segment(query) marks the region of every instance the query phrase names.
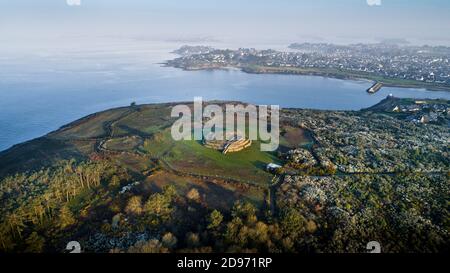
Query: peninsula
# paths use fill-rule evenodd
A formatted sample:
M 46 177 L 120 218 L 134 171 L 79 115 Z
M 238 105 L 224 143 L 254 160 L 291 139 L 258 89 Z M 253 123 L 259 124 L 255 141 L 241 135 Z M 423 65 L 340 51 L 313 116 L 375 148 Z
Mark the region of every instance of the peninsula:
M 164 65 L 189 70 L 198 70 L 236 68 L 248 73 L 264 73 L 310 75 L 336 78 L 341 79 L 361 79 L 373 81 L 389 87 L 421 88 L 440 91 L 450 91 L 450 65 L 449 61 L 450 47 L 432 47 L 426 46 L 422 47 L 402 46 L 387 44 L 380 44 L 339 46 L 327 44 L 292 44 L 289 52 L 284 52 L 272 50 L 259 50 L 251 48 L 241 48 L 236 50 L 224 49 L 216 49 L 204 46 L 185 46 L 173 52 L 182 56 L 168 61 Z
M 259 140 L 247 145 L 244 140 L 234 152 L 224 153 L 222 148 L 229 143 L 203 143 L 199 141 L 174 141 L 170 132 L 174 120 L 170 116 L 172 104 L 133 105 L 92 114 L 45 136 L 13 147 L 0 153 L 0 252 L 62 252 L 69 241 L 79 241 L 84 252 L 143 253 L 273 252 L 278 253 L 305 252 L 362 252 L 373 238 L 383 238 L 383 252 L 436 252 L 448 250 L 450 239 L 448 230 L 449 162 L 448 151 L 450 102 L 441 100 L 418 100 L 389 97 L 372 107 L 361 111 L 328 111 L 293 109 L 282 109 L 280 113 L 280 149 L 275 152 L 261 152 Z

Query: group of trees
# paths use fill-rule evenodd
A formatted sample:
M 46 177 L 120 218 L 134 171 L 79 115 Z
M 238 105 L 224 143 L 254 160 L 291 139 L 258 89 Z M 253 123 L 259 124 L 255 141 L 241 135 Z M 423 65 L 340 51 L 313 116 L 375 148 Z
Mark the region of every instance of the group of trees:
M 160 190 L 142 191 L 137 189 L 121 193 L 121 185 L 134 184 L 128 171 L 100 160 L 84 162 L 66 161 L 54 167 L 27 174 L 20 174 L 3 179 L 0 183 L 0 252 L 28 252 L 61 251 L 67 242 L 74 239 L 79 240 L 85 251 L 101 251 L 141 253 L 186 252 L 356 252 L 365 251 L 365 243 L 375 240 L 381 242 L 384 251 L 401 252 L 433 252 L 445 250 L 449 242 L 448 227 L 448 174 L 365 175 L 321 177 L 298 176 L 283 180 L 277 191 L 276 199 L 277 209 L 275 214 L 246 201 L 238 200 L 230 210 L 210 208 L 197 188 L 183 189 L 171 183 Z M 105 239 L 101 246 L 90 243 L 90 236 L 98 232 Z M 106 243 L 114 240 L 126 242 L 112 247 Z
M 149 196 L 149 197 L 144 203 L 142 196 L 133 196 L 129 199 L 125 208 L 125 213 L 126 213 L 134 218 L 139 220 L 140 224 L 151 227 L 157 227 L 164 223 L 169 221 L 174 210 L 172 204 L 176 195 L 176 189 L 172 186 L 169 185 L 163 189 L 162 193 L 155 193 Z
M 161 253 L 175 251 L 188 252 L 293 252 L 299 249 L 304 242 L 303 237 L 313 234 L 316 230 L 315 224 L 307 220 L 297 210 L 284 210 L 279 217 L 269 217 L 249 202 L 236 201 L 231 211 L 220 211 L 216 209 L 211 210 L 205 207 L 199 202 L 192 199 L 189 192 L 184 196 L 169 193 L 175 190 L 174 186 L 164 187 L 163 192 L 150 195 L 144 203 L 142 196 L 130 196 L 124 210 L 132 223 L 123 225 L 122 229 L 129 231 L 143 225 L 145 230 L 152 231 L 154 235 L 150 240 L 137 242 L 127 249 L 114 248 L 111 252 L 154 253 Z
M 7 177 L 0 181 L 0 251 L 24 251 L 37 252 L 44 251 L 47 247 L 51 249 L 56 246 L 48 246 L 64 236 L 64 231 L 78 223 L 77 219 L 83 212 L 84 206 L 89 207 L 91 200 L 113 188 L 119 186 L 114 184 L 121 180 L 118 175 L 123 176 L 123 179 L 129 179 L 125 172 L 105 161 L 77 162 L 73 160 L 61 162 L 55 166 L 28 174 L 18 174 L 14 176 Z

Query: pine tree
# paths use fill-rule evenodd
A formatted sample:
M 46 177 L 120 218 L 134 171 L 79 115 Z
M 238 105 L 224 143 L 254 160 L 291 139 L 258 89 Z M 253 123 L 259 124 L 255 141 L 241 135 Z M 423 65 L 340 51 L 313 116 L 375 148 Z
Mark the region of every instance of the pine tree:
M 207 227 L 209 229 L 217 229 L 221 224 L 223 220 L 223 215 L 218 210 L 214 210 L 209 216 L 208 219 L 208 223 L 209 223 Z
M 143 210 L 142 205 L 142 197 L 140 196 L 134 196 L 130 198 L 125 209 L 125 212 L 129 214 L 139 215 L 141 214 Z
M 32 232 L 28 237 L 26 240 L 26 246 L 27 244 L 26 252 L 35 253 L 40 253 L 43 251 L 45 243 L 45 239 L 37 234 L 36 232 Z
M 76 221 L 72 213 L 68 207 L 67 206 L 63 206 L 60 210 L 59 217 L 59 224 L 62 229 L 63 229 L 76 223 Z

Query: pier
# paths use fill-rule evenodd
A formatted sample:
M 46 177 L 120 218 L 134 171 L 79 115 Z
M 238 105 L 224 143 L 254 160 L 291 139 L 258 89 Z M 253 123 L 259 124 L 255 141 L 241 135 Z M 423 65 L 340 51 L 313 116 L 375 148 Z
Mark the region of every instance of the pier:
M 379 91 L 383 86 L 383 84 L 379 82 L 376 83 L 371 87 L 367 90 L 367 92 L 373 94 Z

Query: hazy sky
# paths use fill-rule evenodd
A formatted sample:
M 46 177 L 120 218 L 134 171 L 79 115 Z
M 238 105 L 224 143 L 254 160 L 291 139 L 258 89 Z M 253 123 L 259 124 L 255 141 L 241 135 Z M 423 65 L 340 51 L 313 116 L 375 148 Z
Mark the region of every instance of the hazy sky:
M 18 42 L 30 39 L 48 42 L 58 39 L 68 39 L 86 37 L 128 36 L 146 39 L 191 39 L 208 37 L 226 42 L 238 42 L 244 44 L 257 41 L 286 43 L 305 40 L 318 41 L 364 41 L 383 38 L 394 38 L 405 39 L 419 43 L 437 44 L 441 43 L 450 44 L 450 0 L 444 0 L 31 0 L 0 0 L 0 41 Z

